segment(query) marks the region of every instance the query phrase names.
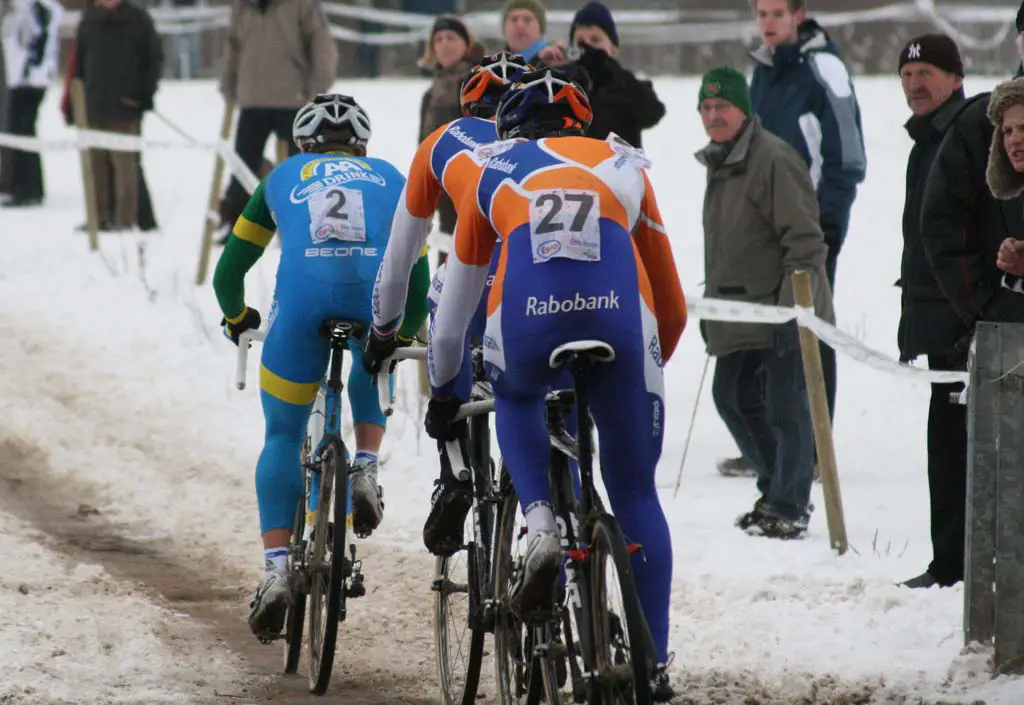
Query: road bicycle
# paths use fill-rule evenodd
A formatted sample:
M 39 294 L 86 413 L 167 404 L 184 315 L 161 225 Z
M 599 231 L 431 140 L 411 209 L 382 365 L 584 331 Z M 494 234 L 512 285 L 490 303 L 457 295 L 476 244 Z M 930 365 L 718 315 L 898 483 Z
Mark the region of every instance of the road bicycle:
M 323 322 L 320 333 L 330 341 L 330 358 L 326 377 L 320 388 L 311 414 L 301 455 L 304 479 L 304 494 L 296 509 L 288 558 L 288 568 L 291 596 L 283 634 L 259 636 L 265 644 L 281 639 L 284 644 L 284 671 L 295 674 L 300 662 L 305 622 L 308 616 L 309 688 L 314 694 L 323 694 L 328 687 L 334 663 L 339 625 L 347 617 L 347 599 L 366 595 L 365 576 L 354 543 L 348 545 L 346 554 L 346 530 L 352 530 L 349 454 L 341 435 L 342 379 L 343 357 L 350 341 L 363 339 L 366 326 L 357 320 L 328 319 Z M 237 387 L 244 390 L 248 347 L 252 341 L 263 340 L 264 332 L 247 330 L 239 336 Z
M 486 633 L 493 633 L 494 617 L 493 581 L 491 570 L 497 512 L 503 501 L 503 491 L 496 477 L 490 451 L 491 434 L 489 417 L 493 409 L 493 396 L 483 371 L 482 347 L 474 347 L 471 352 L 474 375 L 473 391 L 470 401 L 461 407 L 457 419 L 468 419 L 468 437 L 461 442 L 438 443 L 440 462 L 454 477 L 472 481 L 473 502 L 467 520 L 470 525 L 469 539 L 448 556 L 436 558 L 434 579 L 430 585 L 434 595 L 434 621 L 435 651 L 442 701 L 446 705 L 469 705 L 475 702 L 482 668 Z M 403 348 L 395 351 L 392 361 L 403 359 L 423 359 L 426 351 L 422 348 Z M 390 415 L 390 392 L 381 391 L 381 408 Z M 388 389 L 384 378 L 378 378 L 380 390 Z M 384 367 L 393 372 L 393 364 Z
M 564 556 L 564 580 L 556 587 L 549 607 L 530 614 L 518 614 L 508 594 L 522 572 L 527 534 L 514 490 L 505 493 L 499 519 L 493 570 L 496 601 L 494 612 L 495 654 L 499 704 L 537 704 L 543 697 L 549 705 L 571 702 L 598 705 L 648 705 L 651 701 L 651 679 L 655 652 L 649 628 L 639 603 L 630 560 L 642 547 L 627 542 L 615 518 L 605 510 L 594 483 L 592 423 L 588 410 L 587 373 L 615 358 L 614 348 L 601 341 L 583 340 L 561 345 L 550 354 L 549 363 L 553 369 L 569 369 L 573 380 L 572 389 L 551 392 L 546 399 L 548 429 L 552 444 L 549 472 L 553 506 Z M 578 429 L 576 442 L 566 431 L 566 419 L 574 410 Z M 578 460 L 580 489 L 577 495 L 569 460 Z

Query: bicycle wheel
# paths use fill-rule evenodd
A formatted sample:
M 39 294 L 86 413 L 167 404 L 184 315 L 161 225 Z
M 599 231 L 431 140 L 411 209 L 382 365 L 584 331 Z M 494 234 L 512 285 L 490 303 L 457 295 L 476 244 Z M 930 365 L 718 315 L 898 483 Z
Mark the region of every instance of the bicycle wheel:
M 509 489 L 502 504 L 493 561 L 494 595 L 496 602 L 494 645 L 498 701 L 499 705 L 535 705 L 540 702 L 543 688 L 539 672 L 534 660 L 534 632 L 523 624 L 513 613 L 509 604 L 508 591 L 522 567 L 522 553 L 525 549 L 525 526 L 520 519 L 518 502 L 515 492 Z
M 309 608 L 309 676 L 310 690 L 316 694 L 323 694 L 328 686 L 333 666 L 339 619 L 344 603 L 346 508 L 348 488 L 348 467 L 340 440 L 334 440 L 325 448 L 321 462 L 319 503 L 315 516 L 308 571 L 310 579 Z
M 601 696 L 600 705 L 649 705 L 651 701 L 648 658 L 646 643 L 647 626 L 639 601 L 625 541 L 620 529 L 612 517 L 606 514 L 596 518 L 591 531 L 590 555 L 591 565 L 591 609 L 597 684 Z
M 307 588 L 300 577 L 304 569 L 306 543 L 303 534 L 305 523 L 305 492 L 297 507 L 288 559 L 288 573 L 291 578 L 291 602 L 285 620 L 284 669 L 285 673 L 292 674 L 296 672 L 300 661 L 304 623 L 306 610 Z M 304 484 L 308 484 L 308 471 L 302 470 L 307 479 Z
M 437 581 L 434 587 L 436 594 L 434 616 L 435 649 L 442 696 L 445 705 L 470 705 L 475 702 L 482 665 L 485 631 L 478 624 L 476 629 L 471 626 L 471 606 L 476 601 L 470 595 L 476 585 L 475 544 L 471 543 L 448 558 L 438 558 L 436 562 Z

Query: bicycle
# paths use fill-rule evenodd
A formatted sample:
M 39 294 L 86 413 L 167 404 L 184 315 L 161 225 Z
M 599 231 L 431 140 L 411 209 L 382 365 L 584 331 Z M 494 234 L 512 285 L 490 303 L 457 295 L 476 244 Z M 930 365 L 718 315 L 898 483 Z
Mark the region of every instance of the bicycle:
M 327 375 L 314 403 L 302 451 L 304 483 L 304 494 L 297 507 L 289 547 L 288 564 L 291 598 L 282 635 L 259 635 L 262 643 L 284 640 L 284 672 L 291 674 L 297 671 L 301 655 L 303 633 L 308 604 L 309 631 L 308 635 L 309 683 L 311 692 L 320 695 L 327 690 L 333 667 L 337 641 L 338 625 L 347 617 L 347 599 L 365 596 L 365 579 L 354 543 L 350 544 L 346 555 L 346 530 L 352 530 L 349 455 L 341 436 L 342 362 L 349 340 L 363 338 L 367 326 L 357 320 L 329 319 L 323 322 L 320 333 L 329 339 L 331 349 Z M 244 390 L 248 348 L 250 343 L 265 337 L 261 331 L 246 331 L 239 336 L 237 387 Z
M 564 586 L 557 587 L 549 608 L 529 615 L 517 614 L 507 592 L 523 570 L 522 557 L 512 553 L 526 536 L 525 526 L 516 527 L 521 516 L 515 491 L 506 494 L 501 511 L 493 570 L 497 600 L 495 612 L 495 654 L 500 704 L 534 704 L 544 697 L 549 705 L 566 702 L 560 690 L 568 683 L 573 703 L 649 705 L 654 652 L 653 641 L 639 602 L 629 558 L 641 548 L 627 543 L 615 518 L 605 510 L 594 483 L 592 423 L 588 411 L 587 372 L 597 365 L 615 360 L 614 348 L 600 341 L 584 340 L 561 345 L 550 354 L 549 363 L 553 369 L 569 368 L 574 388 L 550 393 L 546 400 L 552 449 L 549 469 L 553 507 L 564 553 Z M 608 609 L 608 568 L 615 570 L 621 602 L 617 609 Z M 576 442 L 566 433 L 566 417 L 574 408 L 579 428 Z M 579 464 L 580 493 L 577 498 L 569 462 L 575 458 Z
M 469 517 L 471 521 L 471 538 L 449 556 L 435 558 L 435 576 L 430 588 L 435 594 L 434 624 L 435 650 L 442 698 L 445 705 L 469 705 L 475 702 L 482 668 L 485 636 L 494 631 L 493 581 L 491 571 L 496 512 L 503 499 L 503 490 L 495 480 L 494 464 L 491 458 L 489 413 L 493 411 L 493 398 L 483 372 L 482 348 L 474 347 L 472 351 L 474 375 L 473 393 L 469 402 L 462 405 L 456 420 L 468 419 L 469 434 L 464 448 L 460 442 L 438 443 L 440 461 L 456 478 L 472 480 L 473 500 Z M 422 358 L 426 350 L 405 348 L 397 350 L 391 360 Z M 465 611 L 469 640 L 459 639 L 456 614 Z M 390 395 L 381 391 L 381 406 L 388 415 Z M 383 373 L 377 382 L 382 390 L 387 387 Z M 467 603 L 464 609 L 457 602 L 463 594 Z M 465 656 L 464 662 L 458 663 L 458 656 Z M 393 364 L 384 368 L 393 371 Z

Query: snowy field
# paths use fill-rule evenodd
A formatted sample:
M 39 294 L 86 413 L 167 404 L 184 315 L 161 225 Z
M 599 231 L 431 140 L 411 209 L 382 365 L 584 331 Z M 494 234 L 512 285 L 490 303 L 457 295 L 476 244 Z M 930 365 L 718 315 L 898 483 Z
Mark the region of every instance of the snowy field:
M 263 432 L 257 391 L 234 391 L 234 348 L 221 337 L 213 291 L 192 286 L 214 158 L 198 149 L 150 150 L 143 157 L 161 231 L 151 236 L 105 236 L 97 256 L 74 228 L 84 220 L 79 158 L 71 151 L 45 153 L 46 203 L 42 210 L 0 211 L 0 552 L 0 703 L 186 703 L 305 702 L 304 680 L 279 676 L 279 648 L 259 646 L 244 627 L 248 601 L 262 568 L 252 476 Z M 709 383 L 696 399 L 705 352 L 694 324 L 667 370 L 669 427 L 658 481 L 674 537 L 673 677 L 691 705 L 784 705 L 792 703 L 1022 703 L 1024 682 L 986 676 L 988 653 L 961 654 L 962 588 L 911 592 L 894 584 L 924 570 L 930 557 L 925 460 L 926 384 L 889 377 L 841 357 L 835 441 L 852 551 L 838 558 L 829 549 L 823 508 L 813 516 L 809 538 L 792 544 L 748 537 L 731 524 L 756 498 L 752 480 L 719 478 L 713 463 L 735 450 L 711 403 Z M 433 563 L 419 543 L 437 459 L 418 431 L 413 369 L 403 372 L 404 394 L 384 450 L 385 524 L 364 548 L 369 596 L 354 603 L 343 627 L 332 690 L 319 703 L 436 703 L 430 616 Z M 836 299 L 840 327 L 895 357 L 904 173 L 910 142 L 901 126 L 908 115 L 897 79 L 859 79 L 869 164 L 840 263 Z M 655 84 L 669 111 L 661 125 L 644 135 L 654 182 L 687 294 L 698 298 L 702 276 L 701 207 L 705 174 L 691 155 L 705 143 L 696 108 L 696 79 L 660 79 Z M 424 81 L 339 82 L 335 89 L 358 96 L 374 120 L 371 153 L 406 169 L 415 147 L 415 111 Z M 156 102 L 160 112 L 198 140 L 215 140 L 223 106 L 212 82 L 163 83 Z M 276 264 L 272 248 L 247 281 L 249 302 L 267 313 Z M 42 106 L 41 137 L 71 139 L 51 90 Z M 690 416 L 699 400 L 698 416 L 678 498 L 672 497 Z M 154 140 L 179 138 L 152 115 L 143 132 Z M 996 81 L 970 80 L 969 93 L 989 89 Z

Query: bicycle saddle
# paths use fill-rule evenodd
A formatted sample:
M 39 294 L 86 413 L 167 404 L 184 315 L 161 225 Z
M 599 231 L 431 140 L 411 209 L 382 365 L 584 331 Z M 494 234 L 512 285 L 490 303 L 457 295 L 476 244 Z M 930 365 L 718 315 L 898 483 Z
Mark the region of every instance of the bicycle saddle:
M 555 348 L 549 358 L 549 366 L 556 369 L 562 367 L 573 359 L 584 358 L 592 362 L 601 363 L 609 363 L 615 359 L 616 354 L 613 348 L 607 343 L 596 340 L 579 340 L 566 343 Z
M 321 326 L 321 333 L 335 342 L 343 342 L 349 339 L 361 339 L 365 333 L 366 325 L 360 321 L 349 319 L 326 319 Z

